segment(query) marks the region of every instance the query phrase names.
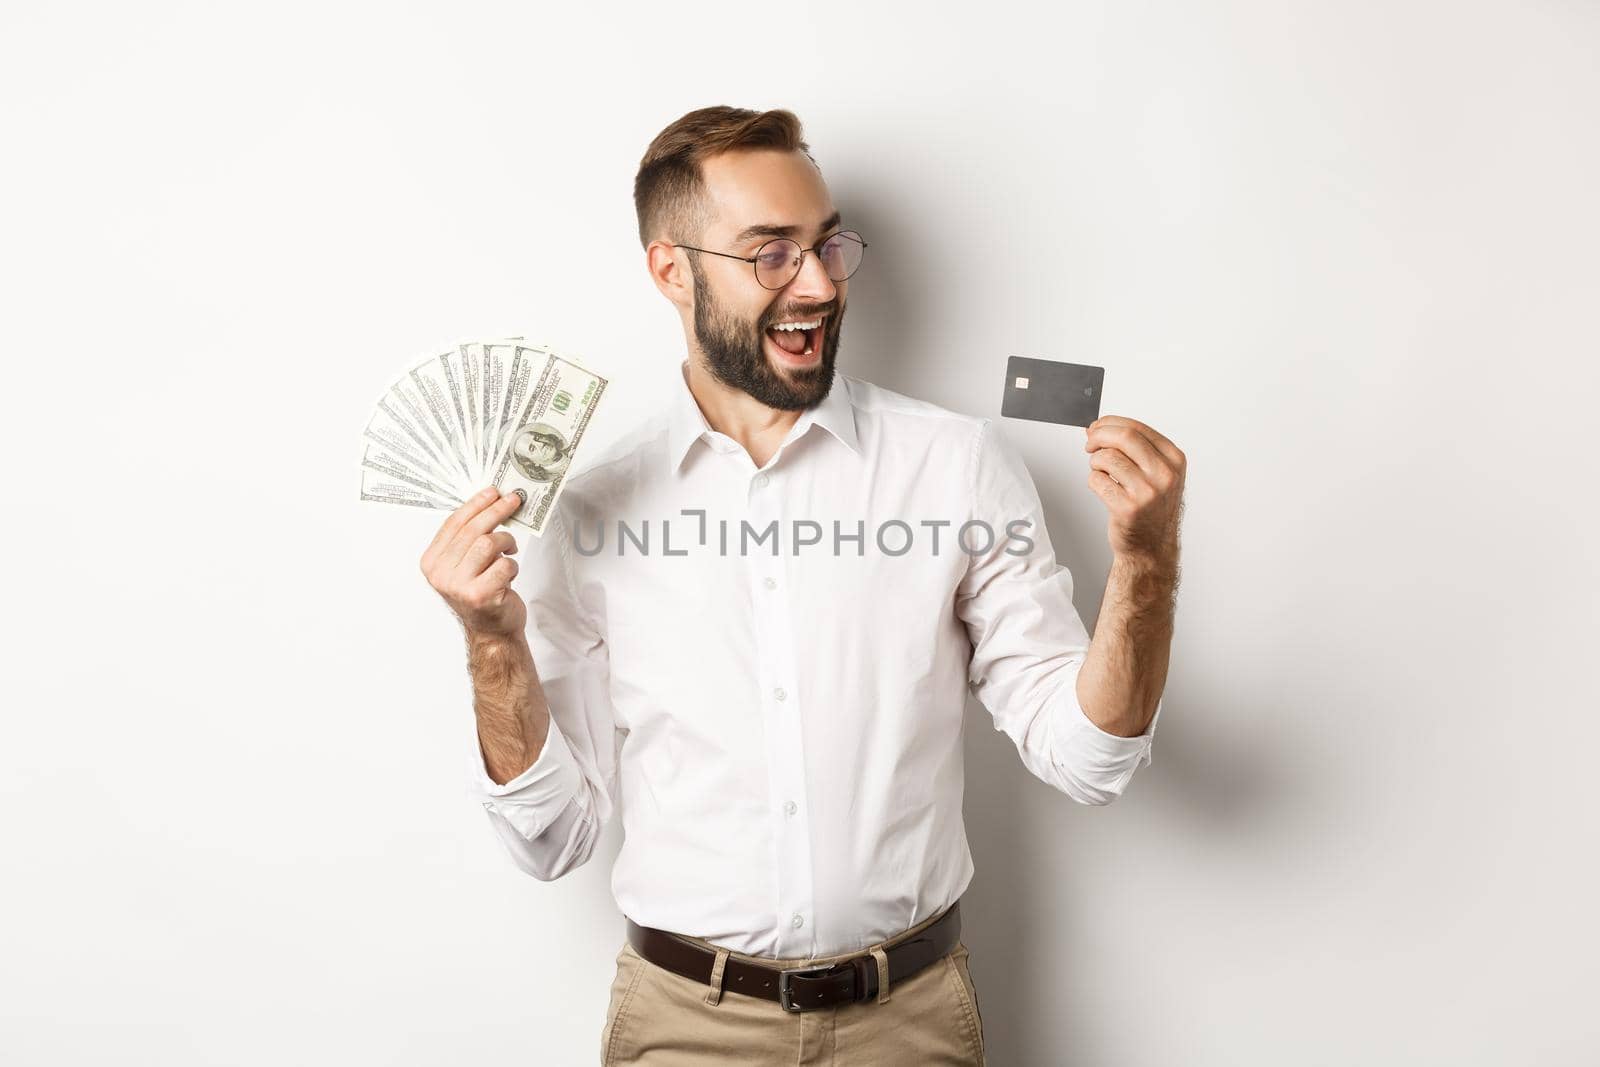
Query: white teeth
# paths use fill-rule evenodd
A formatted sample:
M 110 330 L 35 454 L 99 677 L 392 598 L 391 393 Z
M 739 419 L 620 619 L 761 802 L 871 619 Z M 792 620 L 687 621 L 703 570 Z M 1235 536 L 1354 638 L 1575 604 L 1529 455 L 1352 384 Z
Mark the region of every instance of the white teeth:
M 789 323 L 776 324 L 773 329 L 789 331 L 800 329 L 813 329 L 818 328 L 821 324 L 821 319 L 809 322 Z

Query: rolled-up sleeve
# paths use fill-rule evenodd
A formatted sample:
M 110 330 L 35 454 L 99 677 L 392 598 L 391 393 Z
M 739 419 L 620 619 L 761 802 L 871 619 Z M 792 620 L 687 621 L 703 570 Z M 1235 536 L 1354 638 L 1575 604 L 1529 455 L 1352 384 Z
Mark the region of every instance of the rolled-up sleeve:
M 996 728 L 1011 737 L 1030 773 L 1082 804 L 1108 805 L 1123 793 L 1137 768 L 1149 763 L 1161 702 L 1144 734 L 1127 738 L 1105 731 L 1088 718 L 1077 697 L 1076 684 L 1091 638 L 1073 603 L 1073 575 L 1056 560 L 1034 484 L 1019 454 L 990 419 L 982 419 L 974 441 L 971 460 L 972 518 L 986 524 L 995 534 L 986 551 L 984 528 L 978 525 L 961 538 L 969 553 L 966 573 L 957 590 L 956 613 L 966 627 L 972 647 L 968 686 L 994 718 Z
M 527 637 L 537 673 L 552 715 L 546 741 L 534 763 L 513 779 L 498 785 L 488 774 L 475 724 L 469 734 L 469 778 L 471 789 L 519 869 L 545 882 L 558 878 L 587 862 L 601 830 L 611 818 L 616 772 L 616 732 L 609 690 L 610 677 L 607 645 L 591 614 L 582 607 L 572 563 L 566 493 L 551 512 L 551 523 L 541 537 L 521 537 L 520 569 L 511 586 L 528 604 Z

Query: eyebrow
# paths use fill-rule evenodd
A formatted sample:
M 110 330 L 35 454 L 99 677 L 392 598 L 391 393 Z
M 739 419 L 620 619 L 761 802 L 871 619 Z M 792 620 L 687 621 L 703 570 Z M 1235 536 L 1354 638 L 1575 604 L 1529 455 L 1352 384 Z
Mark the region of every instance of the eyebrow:
M 741 246 L 758 237 L 782 237 L 793 238 L 800 231 L 800 227 L 792 225 L 758 224 L 747 227 L 734 238 L 735 246 Z M 840 223 L 842 214 L 837 210 L 821 224 L 817 231 L 819 237 Z

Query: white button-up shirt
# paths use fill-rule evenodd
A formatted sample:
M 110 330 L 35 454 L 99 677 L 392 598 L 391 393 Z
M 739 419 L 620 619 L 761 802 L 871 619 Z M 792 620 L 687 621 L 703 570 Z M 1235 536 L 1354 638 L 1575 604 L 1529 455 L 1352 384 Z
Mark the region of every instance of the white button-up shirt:
M 808 957 L 853 951 L 902 932 L 954 903 L 974 874 L 962 816 L 964 705 L 969 688 L 1016 746 L 1029 772 L 1082 804 L 1106 804 L 1119 797 L 1149 755 L 1160 704 L 1145 735 L 1123 738 L 1086 718 L 1074 688 L 1090 639 L 1072 600 L 1073 576 L 1057 562 L 1030 474 L 991 418 L 962 415 L 837 372 L 825 402 L 801 415 L 764 468 L 731 438 L 709 428 L 684 379 L 666 407 L 571 477 L 541 538 L 525 538 L 514 587 L 530 604 L 528 640 L 553 720 L 543 750 L 528 770 L 501 786 L 488 777 L 474 729 L 469 770 L 490 822 L 521 870 L 548 881 L 587 861 L 602 827 L 618 812 L 625 835 L 610 881 L 620 911 L 642 925 L 696 935 L 735 951 L 771 957 Z

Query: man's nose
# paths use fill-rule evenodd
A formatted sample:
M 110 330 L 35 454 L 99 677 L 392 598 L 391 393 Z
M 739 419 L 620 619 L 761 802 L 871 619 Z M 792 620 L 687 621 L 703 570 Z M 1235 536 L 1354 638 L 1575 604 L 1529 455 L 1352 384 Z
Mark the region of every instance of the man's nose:
M 802 298 L 818 303 L 823 303 L 833 300 L 837 294 L 837 287 L 828 275 L 820 258 L 814 250 L 804 254 L 799 272 L 790 284 L 791 295 L 797 298 Z

